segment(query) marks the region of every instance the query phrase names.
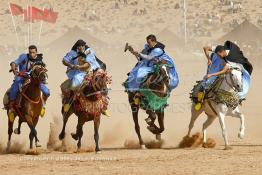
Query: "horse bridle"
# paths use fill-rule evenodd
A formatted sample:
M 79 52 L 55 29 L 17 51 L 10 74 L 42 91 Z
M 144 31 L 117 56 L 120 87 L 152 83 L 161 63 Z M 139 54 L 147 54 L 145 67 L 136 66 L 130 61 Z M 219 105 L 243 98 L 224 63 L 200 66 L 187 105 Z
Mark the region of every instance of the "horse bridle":
M 237 92 L 239 90 L 236 89 L 236 85 L 233 79 L 231 72 L 233 70 L 241 71 L 240 68 L 234 67 L 232 68 L 230 68 L 230 77 L 231 85 L 228 81 L 227 76 L 225 76 L 225 78 L 227 85 L 229 85 L 233 90 Z

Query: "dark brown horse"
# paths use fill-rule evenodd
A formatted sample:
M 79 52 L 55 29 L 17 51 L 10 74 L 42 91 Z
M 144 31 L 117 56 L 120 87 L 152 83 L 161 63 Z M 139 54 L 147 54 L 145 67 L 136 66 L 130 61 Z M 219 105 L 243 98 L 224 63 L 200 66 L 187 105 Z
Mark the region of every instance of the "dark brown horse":
M 81 147 L 81 139 L 83 135 L 83 126 L 86 122 L 94 120 L 94 138 L 96 146 L 94 151 L 98 152 L 100 151 L 99 144 L 99 131 L 98 133 L 100 122 L 100 117 L 102 113 L 106 110 L 108 104 L 107 93 L 107 84 L 111 81 L 106 72 L 100 69 L 96 71 L 91 75 L 87 75 L 85 79 L 81 88 L 76 91 L 72 103 L 67 112 L 62 107 L 63 123 L 63 127 L 59 137 L 60 140 L 64 139 L 65 135 L 65 128 L 69 117 L 74 113 L 78 118 L 78 123 L 76 129 L 76 133 L 71 133 L 72 138 L 78 141 L 77 146 L 79 150 Z M 65 98 L 64 94 L 62 98 Z
M 161 61 L 157 61 L 155 64 L 157 71 L 148 75 L 148 77 L 144 83 L 142 83 L 142 86 L 145 90 L 153 92 L 157 97 L 163 98 L 167 97 L 168 93 L 169 78 L 168 73 L 168 69 L 163 68 L 162 66 L 166 64 L 165 62 Z M 147 107 L 143 106 L 142 108 L 145 110 L 148 115 L 148 117 L 146 121 L 149 126 L 147 127 L 149 131 L 156 135 L 156 140 L 161 140 L 161 134 L 164 130 L 164 106 L 159 110 L 153 110 L 149 107 Z M 139 139 L 140 146 L 144 149 L 144 143 L 140 133 L 140 128 L 138 120 L 138 114 L 140 107 L 141 109 L 141 105 L 137 103 L 135 99 L 137 98 L 137 93 L 131 92 L 127 90 L 129 103 L 131 107 L 133 118 L 135 125 L 135 129 Z M 158 117 L 159 127 L 158 127 L 154 124 L 156 117 L 157 119 Z M 144 97 L 139 95 L 138 99 L 142 102 Z
M 16 134 L 20 134 L 21 132 L 21 125 L 24 121 L 27 123 L 30 129 L 29 140 L 30 138 L 30 149 L 34 148 L 33 147 L 33 141 L 35 138 L 35 146 L 37 147 L 41 146 L 36 143 L 39 142 L 39 141 L 37 137 L 37 132 L 35 128 L 38 122 L 39 116 L 40 115 L 43 104 L 46 100 L 41 93 L 40 86 L 41 83 L 46 83 L 47 77 L 47 70 L 44 66 L 38 65 L 36 65 L 32 67 L 32 72 L 31 70 L 30 78 L 26 79 L 21 91 L 18 97 L 17 104 L 14 108 L 15 110 L 14 117 L 12 120 L 9 115 L 8 122 L 8 140 L 7 149 L 9 149 L 11 145 L 11 138 L 13 131 L 13 126 L 15 117 L 17 116 L 19 117 L 18 124 L 18 128 L 14 129 Z M 7 111 L 8 115 L 10 110 L 7 105 L 6 107 Z

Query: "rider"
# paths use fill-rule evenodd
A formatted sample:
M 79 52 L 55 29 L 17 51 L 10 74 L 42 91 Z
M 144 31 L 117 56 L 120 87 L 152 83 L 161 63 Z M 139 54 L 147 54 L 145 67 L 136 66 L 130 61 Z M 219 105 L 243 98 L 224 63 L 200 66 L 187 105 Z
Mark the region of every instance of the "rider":
M 222 51 L 217 54 L 227 62 L 230 63 L 237 63 L 241 68 L 243 84 L 243 91 L 239 92 L 238 95 L 240 98 L 240 100 L 244 100 L 246 98 L 250 85 L 251 77 L 250 79 L 253 70 L 253 66 L 252 65 L 248 60 L 248 59 L 244 57 L 243 53 L 237 45 L 227 40 L 222 48 Z M 214 52 L 214 48 L 216 47 L 206 47 L 207 50 Z
M 128 79 L 128 85 L 129 91 L 134 92 L 136 92 L 136 96 L 137 96 L 141 95 L 137 92 L 139 90 L 142 80 L 151 72 L 153 71 L 153 64 L 155 64 L 151 61 L 163 60 L 166 61 L 169 68 L 169 89 L 170 91 L 177 87 L 177 86 L 179 82 L 178 74 L 177 74 L 173 60 L 166 54 L 164 49 L 165 45 L 157 41 L 156 36 L 151 34 L 146 39 L 147 43 L 141 53 L 138 53 L 138 52 L 131 49 L 131 53 L 135 55 L 138 60 L 138 62 L 136 65 L 129 74 Z M 166 71 L 166 67 L 164 64 L 164 68 Z
M 227 53 L 229 51 L 226 51 L 224 46 L 220 45 L 219 45 L 212 49 L 211 47 L 205 47 L 203 48 L 208 62 L 208 68 L 206 76 L 205 76 L 203 81 L 201 82 L 202 88 L 198 93 L 198 102 L 195 106 L 195 109 L 198 110 L 201 108 L 203 99 L 204 99 L 205 93 L 206 90 L 210 88 L 210 87 L 215 81 L 217 77 L 218 76 L 225 73 L 229 70 L 229 66 L 224 59 L 223 55 Z M 211 54 L 208 52 L 213 51 Z
M 14 112 L 15 112 L 14 108 L 16 104 L 16 99 L 19 92 L 19 90 L 23 84 L 26 76 L 30 76 L 31 68 L 32 70 L 32 65 L 37 64 L 45 65 L 42 60 L 43 59 L 43 55 L 41 54 L 37 54 L 37 48 L 35 45 L 31 45 L 28 47 L 29 53 L 27 54 L 22 54 L 14 61 L 10 63 L 11 69 L 15 76 L 15 78 L 9 92 L 9 116 L 14 116 Z M 45 113 L 45 108 L 44 106 L 47 99 L 50 95 L 49 89 L 44 85 L 46 84 L 40 84 L 40 88 L 43 94 L 43 106 L 40 115 L 41 116 L 43 117 Z
M 75 43 L 70 52 L 66 54 L 63 59 L 63 64 L 68 67 L 67 68 L 67 74 L 69 81 L 64 82 L 61 86 L 62 90 L 66 92 L 66 91 L 70 90 L 74 92 L 80 88 L 85 77 L 89 72 L 92 72 L 98 69 L 106 69 L 105 65 L 102 61 L 97 58 L 94 52 L 91 48 L 86 45 L 86 42 L 80 39 Z M 64 109 L 69 109 L 71 99 L 67 99 L 64 105 Z M 108 112 L 104 110 L 103 114 L 107 116 L 110 116 Z M 80 65 L 80 58 L 82 62 Z

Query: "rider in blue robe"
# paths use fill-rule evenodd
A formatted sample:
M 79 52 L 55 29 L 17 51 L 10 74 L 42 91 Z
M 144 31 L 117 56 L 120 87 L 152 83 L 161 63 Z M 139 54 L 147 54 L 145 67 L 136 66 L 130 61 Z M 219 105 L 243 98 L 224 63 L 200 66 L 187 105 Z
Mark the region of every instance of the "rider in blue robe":
M 153 68 L 154 61 L 157 61 L 158 59 L 166 61 L 168 65 L 169 69 L 169 79 L 170 77 L 169 84 L 169 89 L 170 91 L 177 87 L 179 80 L 173 60 L 166 54 L 164 50 L 165 46 L 161 43 L 156 41 L 156 39 L 154 35 L 149 35 L 147 38 L 148 45 L 147 43 L 141 53 L 134 52 L 133 54 L 135 54 L 139 61 L 129 74 L 127 84 L 128 82 L 128 91 L 133 92 L 135 92 L 139 90 L 141 84 L 148 74 L 154 71 Z
M 45 65 L 42 60 L 43 59 L 42 54 L 37 54 L 37 47 L 33 45 L 32 45 L 28 48 L 30 53 L 26 54 L 21 54 L 15 61 L 11 62 L 11 69 L 15 75 L 15 78 L 9 92 L 9 103 L 10 109 L 9 111 L 12 116 L 13 114 L 15 102 L 15 101 L 22 86 L 24 82 L 25 78 L 24 76 L 19 76 L 19 72 L 29 77 L 31 72 L 32 66 L 34 64 L 40 64 Z M 41 83 L 40 88 L 43 94 L 44 101 L 46 101 L 49 96 L 50 96 L 50 92 L 48 88 L 47 88 L 45 84 Z M 43 116 L 45 112 L 44 106 L 41 112 L 41 116 Z

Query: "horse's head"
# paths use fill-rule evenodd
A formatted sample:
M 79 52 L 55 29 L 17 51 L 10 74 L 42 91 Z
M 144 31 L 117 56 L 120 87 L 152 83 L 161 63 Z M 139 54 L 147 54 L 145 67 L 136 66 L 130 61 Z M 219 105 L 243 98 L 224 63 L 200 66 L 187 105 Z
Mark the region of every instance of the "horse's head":
M 169 82 L 169 69 L 168 64 L 164 61 L 156 61 L 153 67 L 153 74 L 150 75 L 146 83 L 147 83 L 148 87 L 153 90 L 156 94 L 160 96 L 164 96 L 167 94 Z
M 238 91 L 241 92 L 243 90 L 243 86 L 242 75 L 241 68 L 238 66 L 231 66 L 229 70 L 226 75 L 226 77 L 228 84 L 232 84 L 230 85 Z
M 41 65 L 34 65 L 32 68 L 31 75 L 32 79 L 40 83 L 46 84 L 47 82 L 48 77 L 47 72 L 47 68 L 46 70 L 45 66 Z
M 95 71 L 94 71 L 92 75 L 87 76 L 88 82 L 90 82 L 86 85 L 83 90 L 84 94 L 89 95 L 90 95 L 90 93 L 107 91 L 108 87 L 106 86 L 111 83 L 111 79 L 104 70 L 100 69 L 99 69 Z M 90 89 L 91 87 L 91 91 Z

